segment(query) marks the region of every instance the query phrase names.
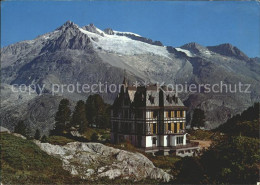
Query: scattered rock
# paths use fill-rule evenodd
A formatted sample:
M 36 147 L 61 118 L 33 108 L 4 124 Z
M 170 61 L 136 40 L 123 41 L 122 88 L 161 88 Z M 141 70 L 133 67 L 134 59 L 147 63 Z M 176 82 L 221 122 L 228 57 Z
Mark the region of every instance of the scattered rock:
M 26 137 L 22 135 L 17 133 L 13 133 L 14 136 L 22 138 L 22 139 L 26 139 Z
M 5 132 L 10 133 L 10 132 L 7 128 L 0 126 L 0 132 Z

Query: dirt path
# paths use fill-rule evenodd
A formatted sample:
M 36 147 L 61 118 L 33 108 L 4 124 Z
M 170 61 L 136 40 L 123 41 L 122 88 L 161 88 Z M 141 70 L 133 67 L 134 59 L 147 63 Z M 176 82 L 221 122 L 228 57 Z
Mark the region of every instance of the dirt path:
M 199 146 L 202 150 L 204 148 L 207 149 L 212 143 L 212 141 L 210 140 L 190 140 L 194 142 L 199 142 Z

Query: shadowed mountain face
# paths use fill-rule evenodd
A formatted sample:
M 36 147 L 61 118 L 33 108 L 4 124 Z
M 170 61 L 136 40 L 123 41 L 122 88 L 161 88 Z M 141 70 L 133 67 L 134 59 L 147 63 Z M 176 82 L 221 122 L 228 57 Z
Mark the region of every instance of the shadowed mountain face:
M 245 54 L 236 47 L 235 47 L 228 43 L 224 44 L 223 44 L 216 46 L 208 46 L 207 48 L 211 51 L 216 52 L 214 53 L 218 53 L 225 56 L 235 57 L 235 58 L 247 61 L 250 60 Z
M 199 53 L 204 50 L 205 50 L 205 47 L 202 46 L 194 42 L 193 42 L 186 44 L 180 47 L 183 49 L 185 49 L 193 52 L 194 53 Z
M 188 92 L 178 93 L 181 98 L 189 108 L 189 118 L 192 114 L 192 111 L 196 106 L 206 111 L 207 128 L 213 128 L 224 122 L 231 116 L 240 112 L 259 100 L 260 92 L 260 65 L 259 58 L 250 58 L 237 48 L 229 44 L 224 44 L 217 46 L 204 47 L 196 43 L 190 43 L 178 48 L 162 46 L 161 42 L 152 40 L 130 32 L 120 32 L 108 28 L 103 31 L 91 24 L 81 28 L 69 21 L 52 32 L 39 36 L 33 40 L 16 43 L 1 49 L 2 75 L 2 97 L 1 115 L 3 119 L 3 125 L 11 130 L 17 120 L 25 120 L 32 130 L 39 128 L 45 133 L 53 127 L 55 111 L 61 98 L 65 97 L 71 100 L 72 105 L 79 99 L 85 100 L 90 93 L 84 92 L 54 92 L 53 85 L 86 84 L 90 85 L 98 83 L 107 84 L 120 84 L 123 79 L 125 69 L 130 82 L 139 81 L 146 81 L 170 84 L 179 83 L 184 85 L 197 84 L 208 84 L 212 85 L 221 83 L 231 85 L 233 90 L 236 84 L 238 90 L 239 82 L 243 84 L 250 84 L 249 93 L 238 93 L 224 92 L 220 93 L 207 92 L 206 87 L 201 87 L 200 92 Z M 13 92 L 10 85 L 21 85 L 31 86 L 35 93 L 29 96 L 29 92 Z M 108 87 L 103 87 L 108 93 L 102 93 L 102 97 L 109 103 L 112 103 L 117 94 L 112 92 Z M 45 116 L 46 120 L 42 120 Z

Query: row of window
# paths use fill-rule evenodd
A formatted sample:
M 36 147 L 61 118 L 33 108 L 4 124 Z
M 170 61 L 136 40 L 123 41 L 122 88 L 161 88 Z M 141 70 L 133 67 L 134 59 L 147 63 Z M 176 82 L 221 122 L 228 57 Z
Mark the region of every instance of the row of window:
M 166 111 L 165 114 L 166 114 L 165 117 L 167 118 L 171 118 L 178 117 L 176 118 L 183 117 L 185 116 L 185 111 L 174 111 L 168 110 L 170 111 Z M 151 111 L 149 116 L 147 117 L 153 118 L 157 118 L 158 116 L 158 111 L 156 110 L 152 111 Z
M 165 112 L 166 115 L 164 116 L 167 118 L 173 118 L 178 117 L 176 118 L 184 117 L 185 115 L 185 111 L 172 111 L 170 110 Z M 157 110 L 153 110 L 155 111 L 148 112 L 148 118 L 157 118 L 158 116 L 158 112 Z M 124 110 L 123 118 L 130 118 L 131 112 L 130 115 L 128 110 Z M 143 118 L 143 112 L 141 111 L 137 112 L 136 113 L 136 118 Z M 119 114 L 114 114 L 115 117 L 119 116 L 117 115 Z M 115 110 L 114 112 L 116 113 Z
M 166 126 L 165 130 L 169 132 L 170 131 L 174 133 L 179 133 L 179 130 L 184 130 L 185 128 L 185 123 L 184 122 L 182 123 L 170 123 L 166 124 Z
M 183 117 L 185 116 L 185 111 L 174 111 L 168 110 L 170 111 L 166 111 L 166 116 L 167 118 L 171 118 L 178 117 L 176 118 Z
M 183 141 L 184 137 L 182 136 L 178 136 L 180 137 L 176 137 L 176 144 L 178 145 L 183 144 Z M 156 145 L 157 138 L 155 137 L 153 138 L 152 139 L 152 144 L 155 145 Z
M 135 130 L 135 124 L 131 123 L 127 123 L 123 122 L 121 123 L 112 123 L 112 129 L 113 131 L 117 131 L 122 132 L 120 131 L 127 132 L 134 132 Z
M 134 123 L 127 123 L 121 122 L 123 123 L 112 123 L 112 129 L 113 131 L 117 131 L 121 132 L 122 131 L 129 132 L 133 132 L 138 131 L 135 129 L 139 129 L 142 133 L 143 132 L 145 128 L 143 125 L 144 124 L 140 124 L 136 125 L 140 127 L 136 128 Z M 164 126 L 165 133 L 179 133 L 180 130 L 184 130 L 185 128 L 185 123 L 177 123 L 171 122 L 173 123 L 166 123 Z M 146 130 L 148 133 L 149 134 L 157 134 L 158 132 L 158 130 L 157 123 L 148 123 L 146 128 L 148 129 Z
M 185 128 L 185 123 L 168 123 L 166 124 L 165 125 L 165 131 L 168 133 L 179 133 L 180 130 L 184 130 Z M 157 134 L 157 123 L 152 123 L 148 124 L 148 133 L 153 134 Z

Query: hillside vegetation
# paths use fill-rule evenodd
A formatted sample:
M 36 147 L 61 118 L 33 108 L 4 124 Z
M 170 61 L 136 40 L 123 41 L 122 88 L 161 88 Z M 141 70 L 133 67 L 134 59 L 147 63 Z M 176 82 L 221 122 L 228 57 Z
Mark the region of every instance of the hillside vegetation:
M 259 114 L 260 116 L 259 108 L 260 104 L 258 103 L 260 102 L 256 103 L 252 106 L 247 109 L 240 114 L 238 114 L 228 120 L 223 124 L 219 126 L 216 130 L 231 135 L 240 135 L 250 137 L 259 138 L 259 127 L 260 125 L 259 120 L 260 122 Z
M 1 133 L 1 138 L 0 142 L 1 146 L 1 180 L 3 184 L 66 184 L 78 184 L 83 181 L 76 177 L 71 176 L 69 172 L 63 169 L 61 160 L 50 156 L 44 152 L 35 144 L 30 140 L 23 139 L 7 133 Z
M 49 155 L 40 149 L 32 140 L 24 139 L 8 133 L 0 133 L 1 141 L 0 139 L 1 153 L 1 182 L 4 184 L 132 184 L 136 182 L 132 179 L 123 179 L 119 177 L 115 179 L 110 179 L 107 177 L 99 177 L 96 181 L 82 179 L 77 176 L 72 176 L 69 171 L 64 170 L 62 167 L 62 161 L 54 156 Z M 51 136 L 47 138 L 47 141 L 54 144 L 63 145 L 74 140 L 72 140 L 62 136 Z M 158 184 L 159 180 L 147 178 L 145 179 L 141 179 L 137 184 Z
M 206 150 L 202 150 L 201 156 L 180 158 L 175 156 L 153 156 L 145 154 L 153 163 L 155 166 L 165 170 L 173 176 L 171 183 L 176 184 L 246 184 L 254 184 L 259 181 L 259 173 L 260 149 L 259 151 L 260 140 L 257 138 L 259 129 L 259 102 L 241 114 L 233 117 L 217 129 L 213 131 L 197 130 L 189 130 L 189 139 L 212 140 L 212 145 Z M 85 183 L 93 184 L 93 182 L 81 179 L 79 177 L 73 176 L 62 168 L 62 162 L 57 158 L 48 155 L 44 152 L 31 140 L 25 139 L 6 133 L 0 133 L 1 138 L 0 142 L 1 150 L 1 181 L 5 184 L 87 184 Z M 108 130 L 104 129 L 99 129 L 89 128 L 82 134 L 89 137 L 89 140 L 94 139 L 91 137 L 95 132 L 99 141 L 109 137 Z M 45 141 L 57 145 L 64 145 L 75 140 L 64 136 L 51 135 Z M 116 178 L 115 181 L 107 178 L 99 178 L 95 183 L 111 184 L 134 183 L 132 179 L 126 179 Z M 134 152 L 140 152 L 137 148 L 126 142 L 118 145 L 106 144 L 113 147 Z M 146 179 L 137 183 L 160 183 L 156 180 Z M 224 136 L 218 132 L 225 132 Z
M 177 173 L 176 179 L 172 182 L 176 183 L 199 184 L 254 184 L 259 181 L 259 173 L 260 151 L 259 149 L 260 141 L 258 137 L 259 131 L 259 103 L 255 103 L 254 106 L 250 107 L 240 114 L 236 115 L 216 129 L 212 131 L 208 131 L 198 130 L 189 132 L 189 139 L 200 139 L 204 140 L 213 139 L 213 144 L 208 149 L 203 151 L 201 155 L 197 157 L 187 157 L 183 158 L 174 165 L 175 173 Z M 219 134 L 223 131 L 224 135 Z

